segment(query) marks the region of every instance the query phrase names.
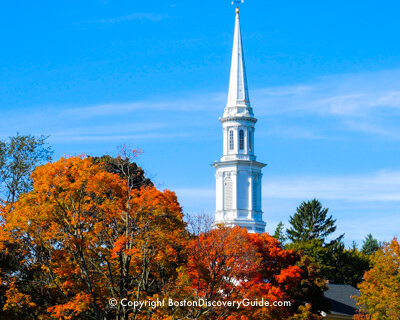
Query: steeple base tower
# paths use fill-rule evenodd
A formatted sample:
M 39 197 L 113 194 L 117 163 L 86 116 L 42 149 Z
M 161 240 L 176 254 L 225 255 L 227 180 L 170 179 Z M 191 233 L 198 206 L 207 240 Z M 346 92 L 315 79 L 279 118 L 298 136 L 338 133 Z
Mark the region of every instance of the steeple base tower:
M 266 164 L 250 160 L 236 160 L 232 160 L 216 162 L 212 165 L 216 168 L 216 209 L 214 226 L 222 225 L 230 227 L 237 226 L 245 228 L 252 233 L 264 233 L 266 224 L 262 219 L 261 202 L 261 189 L 262 175 L 261 170 Z

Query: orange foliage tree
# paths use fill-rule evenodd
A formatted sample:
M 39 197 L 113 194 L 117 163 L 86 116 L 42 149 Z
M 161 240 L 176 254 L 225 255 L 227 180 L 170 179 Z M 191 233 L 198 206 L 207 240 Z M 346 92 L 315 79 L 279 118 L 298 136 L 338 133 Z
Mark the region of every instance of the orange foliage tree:
M 206 305 L 201 307 L 185 307 L 177 306 L 168 312 L 178 319 L 210 319 L 219 318 L 224 319 L 230 314 L 234 308 L 220 307 L 211 303 L 219 301 L 233 301 L 236 299 L 238 292 L 237 288 L 246 276 L 254 272 L 257 264 L 257 257 L 254 248 L 248 246 L 248 235 L 246 230 L 238 228 L 233 229 L 227 228 L 222 228 L 201 234 L 187 243 L 187 263 L 180 268 L 179 277 L 174 289 L 170 291 L 172 299 L 176 301 L 196 301 L 200 304 L 210 302 L 210 305 Z
M 17 245 L 21 259 L 20 264 L 25 271 L 30 270 L 31 277 L 22 283 L 17 273 L 4 275 L 2 280 L 8 287 L 4 311 L 13 314 L 14 318 L 37 319 L 128 319 L 149 318 L 154 311 L 150 308 L 140 310 L 119 305 L 115 309 L 108 305 L 108 299 L 115 298 L 119 300 L 126 298 L 131 301 L 153 300 L 159 297 L 167 283 L 176 278 L 176 270 L 182 261 L 181 251 L 186 237 L 185 226 L 182 219 L 182 211 L 173 192 L 167 190 L 162 192 L 150 186 L 140 189 L 133 188 L 119 175 L 106 172 L 101 165 L 94 164 L 89 157 L 71 157 L 37 168 L 32 175 L 34 190 L 22 196 L 16 204 L 2 208 L 0 244 Z M 29 285 L 30 290 L 24 290 Z
M 360 307 L 361 314 L 354 317 L 354 319 L 389 320 L 400 319 L 400 244 L 395 237 L 391 242 L 383 245 L 383 247 L 374 253 L 371 258 L 372 269 L 364 274 L 364 281 L 358 286 L 360 290 L 360 297 L 356 297 L 357 303 Z
M 245 296 L 251 300 L 264 298 L 270 301 L 271 306 L 260 308 L 252 308 L 245 311 L 250 314 L 250 319 L 286 319 L 298 312 L 303 313 L 303 309 L 311 313 L 311 309 L 316 314 L 322 310 L 326 311 L 329 307 L 323 298 L 323 292 L 325 289 L 325 282 L 321 275 L 318 267 L 310 261 L 308 257 L 299 255 L 296 251 L 283 249 L 278 241 L 267 233 L 262 234 L 250 234 L 251 244 L 255 247 L 258 254 L 261 258 L 257 271 L 256 277 L 245 282 L 243 285 Z M 285 302 L 290 302 L 290 305 L 284 306 L 279 306 L 279 302 Z M 278 306 L 273 306 L 274 302 L 278 302 Z M 305 303 L 309 305 L 305 308 Z
M 186 319 L 284 319 L 294 315 L 302 304 L 306 301 L 316 303 L 317 308 L 322 306 L 322 295 L 325 286 L 317 268 L 291 250 L 284 250 L 276 239 L 267 234 L 249 234 L 245 229 L 237 228 L 221 228 L 202 234 L 187 244 L 188 256 L 188 262 L 180 268 L 180 273 L 173 296 L 175 300 L 184 299 L 188 301 L 201 301 L 210 303 L 202 306 L 186 307 L 176 306 L 172 308 L 172 314 L 179 318 Z M 263 301 L 270 306 L 252 306 L 250 302 Z M 291 306 L 279 306 L 274 304 L 285 301 Z M 250 306 L 237 305 L 241 301 L 249 302 Z M 306 310 L 311 313 L 311 306 Z M 218 304 L 211 302 L 221 302 Z

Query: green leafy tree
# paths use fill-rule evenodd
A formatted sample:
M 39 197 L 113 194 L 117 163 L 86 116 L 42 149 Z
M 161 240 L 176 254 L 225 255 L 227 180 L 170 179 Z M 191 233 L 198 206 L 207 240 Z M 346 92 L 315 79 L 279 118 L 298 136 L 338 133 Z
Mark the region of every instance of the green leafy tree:
M 274 233 L 273 237 L 279 241 L 283 246 L 284 244 L 287 239 L 287 238 L 284 233 L 284 225 L 282 221 L 280 221 L 277 226 Z
M 377 239 L 374 238 L 371 233 L 367 235 L 365 240 L 363 241 L 362 252 L 367 255 L 371 255 L 376 252 L 379 248 L 380 247 L 378 243 Z
M 326 264 L 330 267 L 329 268 L 326 273 L 326 277 L 334 282 L 334 283 L 347 284 L 351 285 L 355 287 L 362 281 L 365 271 L 369 270 L 369 257 L 356 248 L 352 248 L 346 249 L 343 243 L 341 242 L 333 246 L 333 250 L 330 250 L 329 258 Z
M 291 227 L 287 232 L 288 237 L 292 242 L 286 245 L 286 248 L 297 250 L 310 257 L 311 260 L 318 265 L 324 278 L 335 283 L 347 284 L 355 286 L 362 281 L 363 273 L 369 269 L 369 258 L 354 245 L 347 250 L 342 240 L 344 234 L 329 242 L 325 241 L 332 233 L 336 231 L 336 220 L 329 216 L 328 218 L 328 209 L 323 207 L 318 200 L 314 199 L 308 202 L 304 202 L 297 208 L 297 212 L 290 218 Z
M 301 252 L 310 258 L 312 262 L 318 265 L 324 278 L 335 283 L 348 284 L 355 287 L 361 282 L 365 271 L 369 270 L 369 257 L 356 248 L 352 248 L 346 249 L 342 241 L 333 245 L 325 246 L 321 240 L 313 239 L 313 240 L 288 244 L 284 247 L 288 249 L 293 249 Z
M 46 142 L 47 136 L 41 136 L 37 137 L 30 135 L 22 135 L 18 134 L 14 137 L 9 137 L 9 139 L 0 141 L 0 199 L 2 202 L 13 203 L 18 200 L 19 196 L 24 193 L 26 193 L 32 189 L 32 180 L 30 179 L 30 175 L 36 167 L 50 161 L 53 152 Z
M 318 240 L 325 241 L 329 235 L 335 232 L 336 228 L 335 224 L 336 220 L 332 218 L 332 216 L 327 217 L 328 208 L 323 208 L 319 200 L 314 199 L 303 203 L 297 208 L 297 210 L 292 217 L 291 215 L 289 222 L 291 226 L 287 231 L 287 235 L 288 239 L 295 243 L 313 240 Z M 328 243 L 331 245 L 341 241 L 344 235 L 344 234 Z
M 309 257 L 311 261 L 319 267 L 324 278 L 329 280 L 328 274 L 330 274 L 331 267 L 330 266 L 330 257 L 333 251 L 332 246 L 328 247 L 324 246 L 322 240 L 316 239 L 307 241 L 287 243 L 284 248 L 301 252 L 302 255 Z

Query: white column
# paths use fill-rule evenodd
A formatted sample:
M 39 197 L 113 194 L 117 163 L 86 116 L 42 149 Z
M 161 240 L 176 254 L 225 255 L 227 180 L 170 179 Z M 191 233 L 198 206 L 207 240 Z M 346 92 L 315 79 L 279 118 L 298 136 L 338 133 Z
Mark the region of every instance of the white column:
M 225 126 L 225 128 L 223 128 L 223 155 L 227 155 L 228 153 L 228 145 L 229 143 L 228 138 L 229 140 L 228 135 L 228 130 Z
M 234 153 L 237 154 L 239 153 L 238 146 L 238 127 L 235 127 L 234 130 Z
M 251 212 L 252 208 L 252 182 L 251 171 L 249 171 L 247 172 L 248 178 L 247 176 L 248 186 L 248 203 L 247 208 L 248 212 Z
M 223 185 L 223 173 L 219 171 L 218 170 L 215 176 L 216 178 L 216 211 L 222 211 L 223 209 L 223 193 L 224 189 Z
M 249 208 L 249 219 L 250 217 L 250 213 L 253 209 L 253 194 L 252 189 L 253 191 L 253 174 L 251 170 L 249 173 Z
M 258 173 L 258 188 L 257 192 L 258 198 L 257 204 L 258 206 L 257 211 L 261 211 L 262 209 L 262 173 Z

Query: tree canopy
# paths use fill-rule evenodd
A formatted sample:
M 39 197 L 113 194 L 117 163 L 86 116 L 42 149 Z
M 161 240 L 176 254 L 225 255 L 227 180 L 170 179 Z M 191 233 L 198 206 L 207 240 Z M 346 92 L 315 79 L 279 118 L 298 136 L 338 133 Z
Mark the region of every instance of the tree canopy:
M 127 179 L 130 189 L 139 189 L 144 186 L 154 186 L 152 182 L 149 178 L 145 177 L 145 173 L 143 169 L 136 164 L 133 160 L 136 156 L 139 150 L 131 150 L 131 157 L 119 155 L 117 157 L 113 157 L 109 155 L 105 155 L 101 157 L 92 157 L 91 159 L 94 164 L 98 164 L 102 166 L 107 172 L 119 175 L 122 179 Z
M 279 241 L 283 246 L 284 244 L 287 239 L 284 232 L 284 223 L 281 221 L 280 221 L 277 226 L 274 233 L 273 237 Z
M 6 301 L 3 310 L 12 314 L 18 314 L 25 319 L 34 319 L 41 315 L 42 319 L 107 319 L 111 317 L 122 319 L 143 317 L 142 313 L 151 311 L 132 310 L 119 305 L 117 309 L 111 309 L 107 302 L 110 297 L 127 298 L 132 301 L 151 299 L 162 291 L 165 284 L 176 277 L 176 267 L 180 262 L 184 239 L 186 235 L 182 212 L 174 193 L 167 190 L 162 192 L 152 187 L 131 190 L 127 182 L 118 175 L 107 172 L 88 158 L 72 157 L 62 159 L 54 163 L 38 167 L 33 174 L 33 190 L 19 199 L 11 209 L 8 205 L 3 208 L 4 223 L 0 235 L 1 242 L 15 245 L 23 258 L 20 262 L 24 269 L 31 272 L 32 278 L 21 283 L 14 273 L 2 275 L 7 284 Z
M 363 282 L 358 287 L 360 290 L 360 297 L 356 300 L 365 316 L 359 316 L 358 319 L 385 320 L 400 320 L 400 244 L 395 237 L 390 243 L 385 243 L 382 248 L 376 251 L 371 257 L 372 269 L 365 273 Z
M 371 255 L 376 252 L 379 248 L 379 244 L 377 240 L 371 235 L 373 234 L 368 234 L 363 242 L 362 251 L 363 253 L 367 255 Z
M 7 140 L 0 141 L 0 201 L 11 203 L 15 202 L 21 194 L 30 191 L 32 187 L 32 181 L 30 178 L 31 173 L 37 166 L 45 163 L 51 160 L 52 153 L 51 149 L 46 143 L 47 136 L 41 136 L 37 137 L 30 135 L 22 135 L 18 134 L 14 137 L 11 137 Z
M 184 297 L 190 300 L 205 299 L 211 301 L 241 301 L 245 299 L 253 301 L 264 299 L 272 304 L 268 307 L 255 307 L 251 306 L 242 308 L 210 306 L 205 308 L 177 309 L 175 313 L 178 319 L 262 319 L 266 320 L 285 319 L 293 316 L 298 312 L 303 313 L 302 307 L 308 302 L 313 306 L 314 314 L 319 310 L 324 310 L 328 307 L 322 298 L 325 285 L 317 267 L 306 258 L 291 250 L 286 250 L 281 247 L 279 242 L 268 234 L 250 234 L 244 229 L 238 227 L 232 228 L 221 227 L 202 234 L 188 243 L 188 262 L 181 267 L 178 280 L 173 296 L 178 297 Z M 272 302 L 285 301 L 290 302 L 290 306 L 273 306 Z
M 332 216 L 327 217 L 328 208 L 323 208 L 321 202 L 314 198 L 313 200 L 305 202 L 305 201 L 299 206 L 293 216 L 291 216 L 289 222 L 291 226 L 287 231 L 287 236 L 290 241 L 295 242 L 301 242 L 315 240 L 325 241 L 327 237 L 336 231 L 336 220 L 332 218 Z M 338 242 L 342 239 L 344 235 L 342 235 L 328 243 L 333 244 Z
M 297 208 L 297 211 L 290 219 L 291 228 L 287 230 L 288 238 L 292 241 L 285 245 L 286 248 L 296 250 L 309 257 L 313 263 L 318 265 L 324 278 L 335 283 L 347 284 L 355 286 L 362 281 L 363 273 L 369 269 L 369 257 L 355 247 L 347 249 L 342 241 L 344 234 L 328 242 L 327 239 L 332 233 L 336 231 L 336 220 L 329 216 L 328 218 L 328 208 L 323 208 L 321 204 L 318 200 L 314 199 L 310 201 L 304 202 Z

